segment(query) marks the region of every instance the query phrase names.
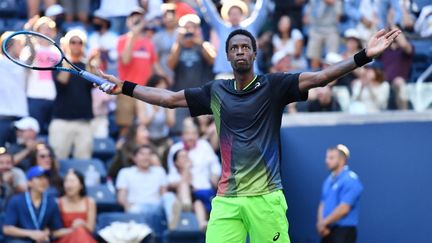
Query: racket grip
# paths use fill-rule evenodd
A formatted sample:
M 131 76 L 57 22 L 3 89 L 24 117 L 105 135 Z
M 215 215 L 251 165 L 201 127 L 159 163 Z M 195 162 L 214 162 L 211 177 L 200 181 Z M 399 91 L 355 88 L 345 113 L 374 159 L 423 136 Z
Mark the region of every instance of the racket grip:
M 87 80 L 93 83 L 95 83 L 100 86 L 101 85 L 108 82 L 107 80 L 100 77 L 96 75 L 86 71 L 83 70 L 79 72 L 80 75 Z

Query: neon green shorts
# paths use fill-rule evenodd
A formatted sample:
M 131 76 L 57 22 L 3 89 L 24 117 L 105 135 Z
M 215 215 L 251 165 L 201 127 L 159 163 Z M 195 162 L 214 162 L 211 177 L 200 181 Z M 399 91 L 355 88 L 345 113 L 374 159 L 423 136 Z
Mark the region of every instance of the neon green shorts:
M 256 196 L 230 197 L 224 197 L 216 196 L 212 201 L 212 208 L 206 234 L 206 243 L 242 243 L 246 242 L 246 235 L 249 234 L 251 243 L 290 243 L 288 232 L 288 222 L 286 216 L 287 204 L 282 191 L 280 190 L 268 194 Z

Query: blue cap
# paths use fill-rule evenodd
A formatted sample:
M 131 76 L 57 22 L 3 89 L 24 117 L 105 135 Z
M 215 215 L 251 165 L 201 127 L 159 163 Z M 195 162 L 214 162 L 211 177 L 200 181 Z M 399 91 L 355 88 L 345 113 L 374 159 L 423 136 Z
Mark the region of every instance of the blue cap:
M 39 166 L 32 166 L 27 172 L 27 179 L 30 180 L 34 178 L 34 177 L 38 177 L 43 175 L 48 176 L 49 176 L 49 171 L 44 169 L 43 167 Z

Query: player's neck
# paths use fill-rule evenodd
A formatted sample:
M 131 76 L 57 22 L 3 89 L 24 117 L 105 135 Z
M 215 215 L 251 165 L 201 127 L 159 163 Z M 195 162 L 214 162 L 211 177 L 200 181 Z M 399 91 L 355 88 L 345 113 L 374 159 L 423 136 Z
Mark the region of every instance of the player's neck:
M 250 84 L 255 79 L 255 75 L 252 71 L 247 73 L 242 74 L 238 73 L 234 73 L 235 81 L 236 82 L 235 86 L 236 90 L 242 90 Z

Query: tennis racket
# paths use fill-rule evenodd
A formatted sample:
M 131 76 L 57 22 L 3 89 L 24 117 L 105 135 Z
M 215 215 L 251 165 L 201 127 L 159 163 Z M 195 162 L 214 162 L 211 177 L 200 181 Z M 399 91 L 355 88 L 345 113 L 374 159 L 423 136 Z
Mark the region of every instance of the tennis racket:
M 29 31 L 17 31 L 9 36 L 3 43 L 2 48 L 4 55 L 13 62 L 23 67 L 35 70 L 56 70 L 68 72 L 80 76 L 89 81 L 98 85 L 111 85 L 113 88 L 115 85 L 104 79 L 98 76 L 79 68 L 73 64 L 65 57 L 64 53 L 58 45 L 50 38 L 40 33 Z M 48 57 L 37 55 L 37 50 L 41 47 L 49 50 L 54 53 Z M 71 68 L 62 67 L 62 62 L 65 61 L 69 64 Z M 22 48 L 17 48 L 21 45 L 26 45 Z

